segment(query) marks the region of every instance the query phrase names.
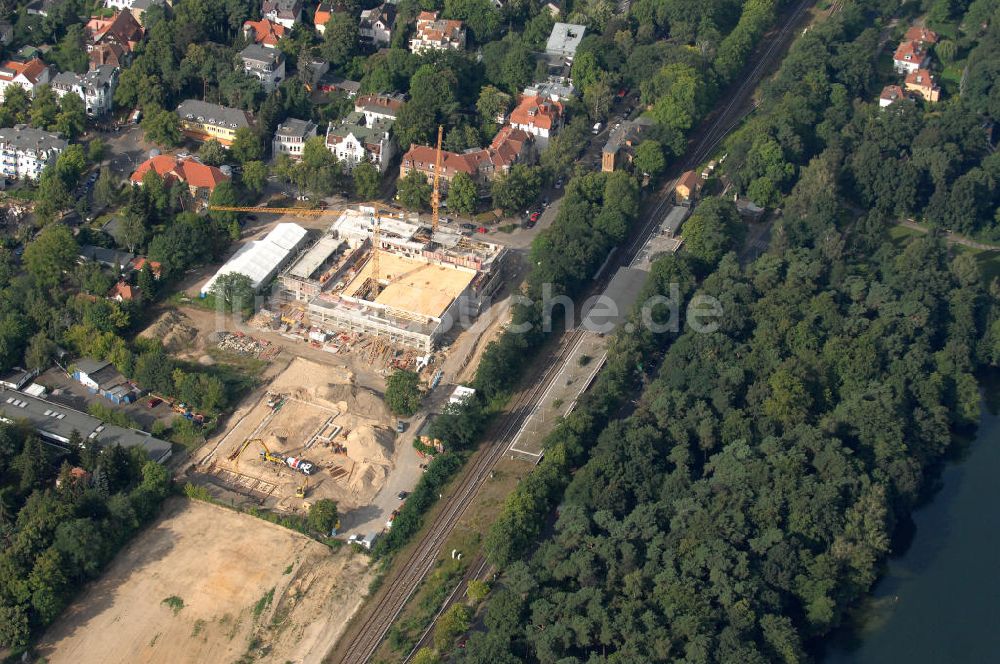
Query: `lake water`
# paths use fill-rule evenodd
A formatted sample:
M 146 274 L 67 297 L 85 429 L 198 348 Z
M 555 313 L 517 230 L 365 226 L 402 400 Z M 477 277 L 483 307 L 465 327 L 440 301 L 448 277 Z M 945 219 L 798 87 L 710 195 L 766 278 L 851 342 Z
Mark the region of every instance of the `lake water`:
M 996 403 L 984 404 L 982 420 L 976 436 L 959 459 L 944 466 L 937 490 L 927 503 L 914 512 L 912 540 L 901 556 L 891 559 L 870 600 L 859 610 L 854 629 L 844 629 L 830 640 L 822 664 L 882 664 L 886 663 L 929 664 L 1000 662 L 1000 418 Z M 995 381 L 987 390 L 998 395 Z

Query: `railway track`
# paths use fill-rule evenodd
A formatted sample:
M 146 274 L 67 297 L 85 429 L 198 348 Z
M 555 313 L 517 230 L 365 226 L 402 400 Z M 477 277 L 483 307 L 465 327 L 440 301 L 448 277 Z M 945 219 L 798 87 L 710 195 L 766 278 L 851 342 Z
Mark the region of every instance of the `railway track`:
M 459 484 L 407 560 L 397 562 L 400 571 L 388 580 L 388 586 L 379 591 L 379 605 L 373 608 L 366 621 L 343 643 L 339 643 L 328 661 L 338 664 L 363 664 L 368 662 L 424 577 L 434 566 L 438 553 L 480 487 L 509 446 L 511 441 L 553 380 L 585 331 L 579 327 L 564 333 L 556 352 L 532 386 L 518 394 L 512 407 L 495 427 L 487 445 L 473 457 Z M 640 218 L 640 225 L 625 249 L 618 254 L 618 266 L 627 266 L 647 242 L 663 219 L 671 201 L 673 188 L 679 175 L 708 158 L 725 136 L 755 108 L 752 96 L 764 73 L 791 42 L 800 19 L 815 0 L 803 0 L 788 13 L 782 26 L 765 37 L 767 41 L 752 67 L 742 74 L 743 80 L 727 93 L 728 102 L 705 119 L 689 143 L 687 156 L 673 165 L 668 180 L 646 205 L 646 212 Z M 483 573 L 488 567 L 477 559 L 473 566 L 473 578 Z M 610 270 L 606 272 L 608 282 L 617 270 Z

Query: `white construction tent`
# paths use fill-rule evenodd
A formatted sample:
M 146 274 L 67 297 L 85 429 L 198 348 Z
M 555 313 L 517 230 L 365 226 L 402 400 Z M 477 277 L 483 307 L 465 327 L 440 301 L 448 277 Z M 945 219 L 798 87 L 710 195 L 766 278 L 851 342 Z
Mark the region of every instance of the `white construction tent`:
M 305 243 L 307 231 L 296 223 L 279 223 L 262 239 L 246 243 L 200 288 L 203 295 L 211 291 L 217 279 L 226 274 L 241 273 L 250 278 L 255 291 L 259 291 L 261 287 L 275 277 L 278 273 Z

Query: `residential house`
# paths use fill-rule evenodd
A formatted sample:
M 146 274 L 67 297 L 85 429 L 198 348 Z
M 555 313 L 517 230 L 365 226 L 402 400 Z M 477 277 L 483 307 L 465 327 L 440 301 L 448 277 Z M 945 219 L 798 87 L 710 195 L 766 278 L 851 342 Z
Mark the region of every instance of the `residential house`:
M 924 44 L 918 41 L 906 40 L 900 44 L 896 50 L 893 58 L 895 71 L 900 74 L 908 74 L 919 69 L 926 69 L 930 63 L 930 59 L 929 54 Z
M 905 79 L 904 85 L 906 91 L 912 92 L 918 95 L 926 101 L 931 103 L 939 101 L 940 97 L 940 88 L 936 83 L 934 75 L 928 69 L 919 69 L 908 74 Z
M 482 149 L 473 149 L 458 153 L 442 150 L 441 155 L 441 169 L 439 173 L 439 187 L 446 192 L 448 183 L 459 173 L 465 173 L 483 189 L 498 176 L 508 173 L 513 165 L 520 163 L 529 164 L 535 162 L 534 136 L 520 129 L 507 125 L 501 128 L 489 147 Z M 412 169 L 425 175 L 429 183 L 433 181 L 437 156 L 436 148 L 430 146 L 412 145 L 403 156 L 400 171 L 400 178 L 405 178 Z
M 131 269 L 136 272 L 141 272 L 146 265 L 148 264 L 154 279 L 160 279 L 162 275 L 162 264 L 156 261 L 152 261 L 143 256 L 138 256 L 130 264 Z
M 91 245 L 81 245 L 79 248 L 79 258 L 81 262 L 94 262 L 120 273 L 124 272 L 127 267 L 133 264 L 136 255 L 128 252 Z
M 612 131 L 602 151 L 602 171 L 611 172 L 630 166 L 634 160 L 636 148 L 650 131 L 654 124 L 651 119 L 641 116 L 635 120 L 625 122 L 616 130 Z
M 154 171 L 162 178 L 165 184 L 172 185 L 176 183 L 181 183 L 187 186 L 191 195 L 197 197 L 207 198 L 220 183 L 230 181 L 229 177 L 219 168 L 204 164 L 192 158 L 180 158 L 170 155 L 156 155 L 139 165 L 131 175 L 130 180 L 134 186 L 140 186 L 148 172 Z
M 68 147 L 68 143 L 56 134 L 22 125 L 16 125 L 15 127 L 0 129 L 0 165 L 3 177 L 10 179 L 37 179 L 46 167 L 55 163 L 58 156 Z
M 287 154 L 293 159 L 301 159 L 304 144 L 308 139 L 317 135 L 317 126 L 314 122 L 292 118 L 288 118 L 277 127 L 272 142 L 272 156 L 276 158 L 279 154 Z
M 249 21 L 244 22 L 242 30 L 245 39 L 249 41 L 265 47 L 275 48 L 282 37 L 284 37 L 287 29 L 282 25 L 267 19 L 262 19 L 259 21 Z
M 141 393 L 139 389 L 128 381 L 110 362 L 88 358 L 82 358 L 74 363 L 71 367 L 73 379 L 87 388 L 89 392 L 99 394 L 117 404 L 125 404 L 132 403 Z
M 91 17 L 84 28 L 87 38 L 87 49 L 92 68 L 104 64 L 113 65 L 123 69 L 130 64 L 135 49 L 143 37 L 145 31 L 130 11 L 120 11 L 110 18 Z
M 540 150 L 544 150 L 550 138 L 558 132 L 563 120 L 563 106 L 561 102 L 537 96 L 522 96 L 519 100 L 518 104 L 510 114 L 508 123 L 534 136 Z
M 410 41 L 410 51 L 416 54 L 429 50 L 464 50 L 466 46 L 466 32 L 463 21 L 439 19 L 439 12 L 422 11 L 417 17 L 416 26 L 416 32 Z
M 119 302 L 128 302 L 138 299 L 139 295 L 139 290 L 138 288 L 120 280 L 111 288 L 107 296 L 110 299 Z
M 690 170 L 683 173 L 678 180 L 675 186 L 675 199 L 678 204 L 689 204 L 696 199 L 702 184 L 702 180 L 694 170 Z
M 317 57 L 300 57 L 296 65 L 298 77 L 302 82 L 307 91 L 312 91 L 319 86 L 320 81 L 329 73 L 329 62 Z
M 6 89 L 11 85 L 18 85 L 33 97 L 35 87 L 49 82 L 51 74 L 49 67 L 37 57 L 26 61 L 16 60 L 8 60 L 0 64 L 0 103 L 5 99 Z
M 371 124 L 380 119 L 395 120 L 406 99 L 403 94 L 372 94 L 355 98 L 355 111 L 363 113 L 367 122 Z
M 302 0 L 263 0 L 261 13 L 263 17 L 279 24 L 290 30 L 300 21 L 303 8 L 303 4 Z
M 73 72 L 61 72 L 53 78 L 50 85 L 55 94 L 60 97 L 70 93 L 75 93 L 84 101 L 87 115 L 93 117 L 100 117 L 110 112 L 113 107 L 113 95 L 118 83 L 119 75 L 119 69 L 112 65 L 99 65 L 85 74 L 77 74 Z
M 560 0 L 550 0 L 542 5 L 541 9 L 548 12 L 552 18 L 556 18 L 560 16 L 561 10 L 561 4 L 562 4 Z
M 317 84 L 318 90 L 326 94 L 333 93 L 340 93 L 350 98 L 355 98 L 360 89 L 360 82 L 346 79 L 336 74 L 329 73 L 321 77 Z
M 251 116 L 245 111 L 197 100 L 192 99 L 183 101 L 175 110 L 180 118 L 181 129 L 186 136 L 197 141 L 206 141 L 210 139 L 214 139 L 224 146 L 229 147 L 235 138 L 236 131 L 241 128 L 249 128 L 252 124 Z
M 908 94 L 900 85 L 887 85 L 881 91 L 879 99 L 879 105 L 881 108 L 885 108 L 898 101 L 909 98 Z
M 924 44 L 933 45 L 937 44 L 939 37 L 937 33 L 922 26 L 911 26 L 904 35 L 904 40 L 909 41 L 915 41 Z
M 334 13 L 333 8 L 329 3 L 320 3 L 317 7 L 314 13 L 313 22 L 315 29 L 320 35 L 325 35 L 326 24 L 328 23 Z
M 349 172 L 358 164 L 367 161 L 376 166 L 380 172 L 384 172 L 395 153 L 391 129 L 395 118 L 378 117 L 370 119 L 363 112 L 356 110 L 337 124 L 331 122 L 328 126 L 326 136 L 326 146 L 344 165 Z
M 285 55 L 279 50 L 254 43 L 247 46 L 239 53 L 243 66 L 244 73 L 257 79 L 261 82 L 263 88 L 266 93 L 272 92 L 285 77 Z
M 378 6 L 361 12 L 359 24 L 359 36 L 361 43 L 375 48 L 388 47 L 391 43 L 396 17 L 396 6 L 387 2 Z
M 546 44 L 545 54 L 551 62 L 566 62 L 571 63 L 586 31 L 586 26 L 582 25 L 557 22 L 553 27 Z
M 530 97 L 538 97 L 552 101 L 564 102 L 568 102 L 576 96 L 576 91 L 572 83 L 571 79 L 559 76 L 550 76 L 546 80 L 534 83 L 527 87 L 523 91 L 523 96 Z

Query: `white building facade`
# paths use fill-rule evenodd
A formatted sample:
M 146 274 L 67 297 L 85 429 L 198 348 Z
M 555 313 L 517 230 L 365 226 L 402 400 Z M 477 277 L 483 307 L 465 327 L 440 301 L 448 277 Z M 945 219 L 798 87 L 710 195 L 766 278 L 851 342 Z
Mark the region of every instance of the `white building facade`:
M 56 134 L 21 125 L 10 128 L 0 129 L 0 168 L 5 178 L 36 180 L 45 168 L 55 162 L 59 154 L 67 148 L 68 143 Z
M 60 98 L 71 92 L 77 94 L 85 103 L 87 115 L 93 117 L 103 116 L 113 110 L 113 96 L 118 83 L 119 72 L 118 68 L 112 65 L 100 65 L 86 73 L 82 75 L 71 72 L 61 72 L 53 78 L 50 85 L 54 93 Z

